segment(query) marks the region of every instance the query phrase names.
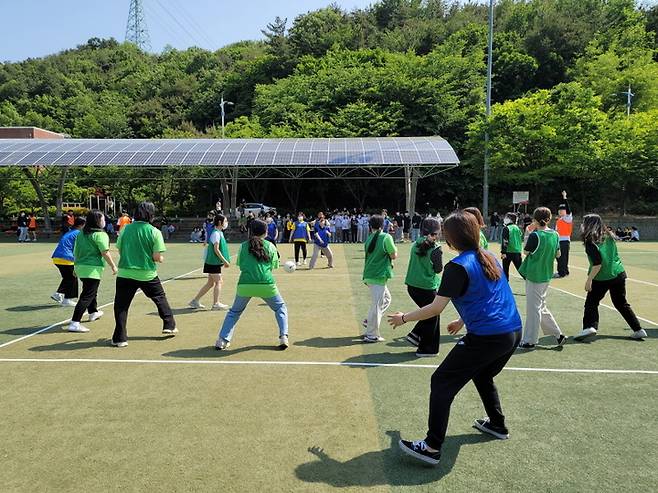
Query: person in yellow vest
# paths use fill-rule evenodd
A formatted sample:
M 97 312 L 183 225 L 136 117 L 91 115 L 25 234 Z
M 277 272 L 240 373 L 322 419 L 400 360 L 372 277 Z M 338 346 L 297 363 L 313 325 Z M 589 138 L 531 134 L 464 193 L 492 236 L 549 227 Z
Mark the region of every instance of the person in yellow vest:
M 558 208 L 558 218 L 556 222 L 556 228 L 559 237 L 560 255 L 557 259 L 557 271 L 554 275 L 555 278 L 562 278 L 569 275 L 569 267 L 568 269 L 570 247 L 571 237 L 573 229 L 573 216 L 567 198 L 567 192 L 562 190 L 562 202 Z
M 584 216 L 581 228 L 581 238 L 584 244 L 590 266 L 585 287 L 587 293 L 584 310 L 583 329 L 574 339 L 578 341 L 583 341 L 596 335 L 598 331 L 599 318 L 598 307 L 600 302 L 609 290 L 613 304 L 632 330 L 630 337 L 634 339 L 642 339 L 647 337 L 647 333 L 641 326 L 626 298 L 626 292 L 625 283 L 627 275 L 618 253 L 613 232 L 604 227 L 601 216 L 594 214 Z
M 523 338 L 519 348 L 533 350 L 538 341 L 540 327 L 545 334 L 556 337 L 558 346 L 562 346 L 567 340 L 547 306 L 546 298 L 550 282 L 553 277 L 555 260 L 560 254 L 558 237 L 556 232 L 548 227 L 552 215 L 550 210 L 545 207 L 538 207 L 533 213 L 533 222 L 535 229 L 529 236 L 524 248 L 526 256 L 518 272 L 525 278 L 526 290 L 526 322 L 523 332 Z

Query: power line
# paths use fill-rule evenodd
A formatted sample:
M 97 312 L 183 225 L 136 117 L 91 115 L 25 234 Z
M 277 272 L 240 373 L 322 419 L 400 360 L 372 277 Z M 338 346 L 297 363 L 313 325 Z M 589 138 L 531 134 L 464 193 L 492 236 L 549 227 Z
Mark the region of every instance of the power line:
M 208 47 L 212 50 L 216 49 L 215 48 L 216 44 L 213 40 L 207 33 L 204 29 L 195 19 L 189 12 L 185 7 L 183 2 L 178 3 L 174 0 L 165 0 L 174 10 L 178 9 L 184 21 L 188 24 L 190 28 L 198 34 L 204 41 L 208 43 Z
M 179 21 L 170 11 L 166 6 L 162 4 L 160 0 L 156 0 L 156 2 L 165 13 L 173 20 L 190 39 L 195 45 L 200 46 L 202 45 L 194 35 L 190 33 L 190 31 L 182 24 Z
M 175 41 L 180 45 L 184 45 L 185 43 L 177 33 L 175 28 L 172 28 L 168 21 L 163 17 L 160 14 L 153 6 L 145 3 L 145 9 L 151 18 L 155 18 L 158 25 L 162 27 L 167 33 L 172 43 Z

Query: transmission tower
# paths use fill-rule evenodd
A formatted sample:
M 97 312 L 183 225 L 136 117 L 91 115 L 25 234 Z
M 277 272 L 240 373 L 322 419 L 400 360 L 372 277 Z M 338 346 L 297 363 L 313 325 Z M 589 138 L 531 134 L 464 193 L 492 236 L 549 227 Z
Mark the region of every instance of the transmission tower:
M 133 43 L 143 50 L 146 51 L 150 51 L 151 47 L 150 38 L 145 18 L 143 4 L 143 0 L 131 0 L 130 5 L 128 19 L 126 29 L 125 40 Z

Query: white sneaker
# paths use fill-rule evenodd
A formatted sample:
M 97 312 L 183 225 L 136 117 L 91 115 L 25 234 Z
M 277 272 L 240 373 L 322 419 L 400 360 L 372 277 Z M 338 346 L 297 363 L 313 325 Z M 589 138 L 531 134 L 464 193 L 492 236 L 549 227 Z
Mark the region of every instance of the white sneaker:
M 289 346 L 289 342 L 287 334 L 279 337 L 279 349 L 284 350 L 288 348 Z
M 64 298 L 64 295 L 61 293 L 56 293 L 58 292 L 51 294 L 50 298 L 56 302 L 61 304 Z
M 303 260 L 303 265 L 307 265 L 307 261 L 305 260 Z
M 70 323 L 67 329 L 68 332 L 81 333 L 85 333 L 90 331 L 91 330 L 87 328 L 80 324 L 80 322 L 70 322 Z
M 178 333 L 178 329 L 176 328 L 172 328 L 174 329 L 163 329 L 162 332 L 163 334 L 170 335 L 174 335 Z
M 123 348 L 128 346 L 128 344 L 126 341 L 120 342 L 115 342 L 112 340 L 110 340 L 110 344 L 115 347 Z
M 597 334 L 597 330 L 591 327 L 590 328 L 586 328 L 581 331 L 578 335 L 574 336 L 573 340 L 579 341 L 583 341 L 588 338 L 591 337 L 595 336 Z
M 96 311 L 96 312 L 89 314 L 89 322 L 92 322 L 97 320 L 101 318 L 104 314 L 104 312 L 100 310 Z
M 363 338 L 363 342 L 368 343 L 373 343 L 382 342 L 386 340 L 384 338 L 380 336 L 380 337 L 364 335 Z
M 192 308 L 193 309 L 205 309 L 205 306 L 201 304 L 198 300 L 193 300 L 188 303 L 188 307 Z
M 633 339 L 637 340 L 641 340 L 647 337 L 647 332 L 643 329 L 641 329 L 637 331 L 633 331 L 630 336 Z
M 297 266 L 301 266 L 301 262 L 298 261 L 296 264 Z
M 61 305 L 69 307 L 74 306 L 72 307 L 76 306 L 77 302 L 73 299 L 64 298 L 61 302 Z
M 216 341 L 215 345 L 215 349 L 218 350 L 224 350 L 230 347 L 230 341 L 221 338 Z
M 220 303 L 217 303 L 212 305 L 212 310 L 215 311 L 225 311 L 229 309 L 231 307 L 228 305 Z

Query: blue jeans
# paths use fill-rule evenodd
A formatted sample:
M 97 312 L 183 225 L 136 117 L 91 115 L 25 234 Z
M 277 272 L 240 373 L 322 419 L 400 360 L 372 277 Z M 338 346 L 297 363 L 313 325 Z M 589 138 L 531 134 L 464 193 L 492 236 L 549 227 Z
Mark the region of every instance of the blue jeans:
M 411 241 L 414 242 L 420 237 L 420 229 L 418 228 L 412 228 L 411 233 Z
M 220 331 L 218 337 L 229 342 L 232 338 L 235 326 L 252 297 L 244 297 L 236 295 L 234 302 L 226 316 Z M 263 299 L 267 304 L 275 313 L 276 320 L 279 328 L 279 336 L 288 335 L 288 316 L 286 304 L 280 294 L 273 297 Z

